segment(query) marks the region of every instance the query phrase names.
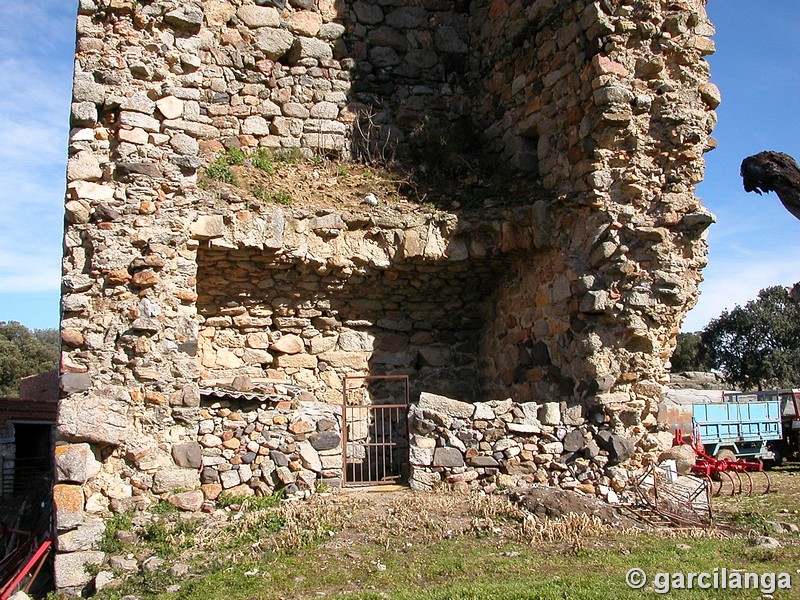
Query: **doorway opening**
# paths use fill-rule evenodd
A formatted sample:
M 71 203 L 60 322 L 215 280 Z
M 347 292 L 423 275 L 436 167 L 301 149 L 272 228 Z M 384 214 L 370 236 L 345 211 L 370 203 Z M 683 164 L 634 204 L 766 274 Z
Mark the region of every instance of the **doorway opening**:
M 51 481 L 53 468 L 52 453 L 53 426 L 49 424 L 33 423 L 14 423 L 14 434 L 16 450 L 13 473 L 13 489 L 15 494 L 23 492 L 37 490 L 44 487 L 48 487 Z
M 410 391 L 408 375 L 389 375 L 385 376 L 346 376 L 343 381 L 342 434 L 343 462 L 343 485 L 377 485 L 399 483 L 407 480 L 409 453 L 408 411 Z

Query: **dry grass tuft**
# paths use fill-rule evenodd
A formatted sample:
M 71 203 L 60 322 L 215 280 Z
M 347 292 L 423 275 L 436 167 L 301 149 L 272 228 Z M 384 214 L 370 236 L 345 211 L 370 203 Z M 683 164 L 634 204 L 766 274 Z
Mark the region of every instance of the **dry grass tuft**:
M 321 498 L 315 497 L 308 501 L 283 504 L 275 513 L 282 519 L 283 526 L 270 541 L 275 551 L 297 549 L 307 546 L 315 541 L 325 537 L 331 537 L 352 520 L 352 513 L 343 506 L 329 503 Z
M 496 519 L 497 518 L 504 518 L 518 521 L 522 521 L 526 516 L 525 511 L 517 504 L 504 495 L 489 495 L 481 493 L 471 493 L 469 496 L 469 509 L 471 514 L 476 517 Z
M 612 533 L 616 529 L 603 523 L 601 519 L 594 515 L 570 513 L 561 517 L 544 519 L 531 515 L 527 516 L 522 523 L 519 532 L 522 539 L 530 543 L 539 542 L 567 542 L 574 543 L 578 540 L 594 537 L 606 536 Z
M 446 491 L 433 492 L 435 493 L 413 494 L 395 500 L 385 509 L 387 514 L 381 521 L 381 527 L 377 539 L 382 546 L 388 546 L 400 531 L 420 541 L 430 542 L 455 537 L 463 533 L 465 526 L 462 519 L 454 518 L 462 513 L 460 506 L 464 503 L 464 496 Z
M 703 539 L 720 540 L 740 537 L 740 534 L 712 527 L 687 527 L 683 528 L 661 528 L 658 532 L 659 537 L 674 539 Z
M 221 528 L 218 522 L 210 521 L 197 532 L 194 547 L 209 550 L 226 549 L 230 557 L 249 555 L 256 556 L 266 551 L 276 551 L 293 550 L 305 547 L 320 539 L 332 536 L 352 521 L 352 511 L 357 505 L 343 505 L 329 502 L 324 498 L 316 496 L 304 502 L 284 502 L 274 506 L 258 506 L 242 502 L 241 508 L 226 519 L 227 523 Z
M 230 513 L 223 529 L 213 522 L 206 523 L 195 532 L 195 548 L 211 549 L 223 548 L 233 556 L 256 556 L 266 551 L 281 552 L 305 548 L 322 539 L 328 539 L 337 544 L 342 542 L 336 532 L 347 530 L 346 539 L 363 539 L 386 549 L 397 546 L 399 536 L 405 540 L 405 546 L 433 544 L 443 540 L 467 536 L 498 536 L 527 545 L 546 543 L 568 544 L 574 549 L 581 549 L 586 542 L 621 535 L 636 535 L 636 531 L 604 523 L 598 516 L 580 513 L 571 513 L 555 518 L 543 518 L 531 514 L 504 494 L 489 495 L 478 492 L 467 493 L 441 490 L 436 492 L 412 493 L 385 497 L 385 504 L 371 502 L 376 498 L 330 497 L 315 496 L 304 502 L 284 502 L 272 507 L 245 503 L 235 513 Z M 662 530 L 663 537 L 703 539 L 722 539 L 731 536 L 726 531 L 698 529 Z
M 218 544 L 224 532 L 220 526 L 219 521 L 212 519 L 206 519 L 198 529 L 195 535 L 194 549 L 206 550 L 212 548 Z
M 379 544 L 387 547 L 396 540 L 399 531 L 417 543 L 430 543 L 471 534 L 482 536 L 488 534 L 508 534 L 515 539 L 519 539 L 528 513 L 505 495 L 489 495 L 479 492 L 467 493 L 445 490 L 409 495 L 396 499 L 383 509 L 387 514 L 381 516 L 379 528 L 375 537 Z

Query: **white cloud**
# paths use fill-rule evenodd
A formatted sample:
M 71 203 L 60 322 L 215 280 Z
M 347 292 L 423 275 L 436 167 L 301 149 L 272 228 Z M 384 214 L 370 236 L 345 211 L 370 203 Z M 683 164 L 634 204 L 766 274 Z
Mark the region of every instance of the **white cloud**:
M 716 174 L 717 187 L 713 188 L 711 178 L 702 184 L 707 192 L 707 206 L 718 216 L 718 222 L 711 227 L 709 238 L 709 265 L 703 270 L 704 281 L 700 287 L 701 294 L 697 305 L 689 313 L 682 327 L 682 331 L 698 331 L 724 311 L 754 300 L 760 290 L 774 285 L 791 286 L 800 280 L 800 222 L 787 212 L 774 193 L 760 195 L 744 193 L 736 164 L 727 169 L 726 175 Z
M 767 287 L 778 285 L 789 287 L 800 281 L 800 262 L 795 257 L 800 256 L 800 246 L 795 245 L 781 256 L 767 255 L 755 255 L 739 262 L 726 261 L 712 264 L 704 271 L 705 280 L 700 287 L 701 294 L 698 303 L 688 314 L 682 328 L 683 331 L 699 331 L 711 320 L 719 316 L 725 310 L 731 310 L 737 305 L 741 306 L 756 298 L 759 291 Z
M 64 47 L 74 42 L 75 21 L 78 1 L 64 0 L 1 0 L 0 5 L 0 55 L 23 54 L 39 57 L 48 57 L 61 52 Z
M 52 291 L 60 289 L 60 260 L 54 260 L 50 252 L 36 252 L 32 250 L 28 253 L 11 253 L 0 249 L 0 294 L 8 293 L 13 294 L 19 293 Z
M 71 81 L 71 61 L 60 61 L 53 63 L 38 62 L 29 56 L 3 56 L 0 62 L 4 75 L 0 83 L 3 94 L 0 98 L 0 107 L 4 114 L 25 114 L 39 122 L 44 121 L 51 124 L 59 123 L 64 124 L 63 117 L 70 101 Z M 43 113 L 32 112 L 33 107 L 44 109 Z

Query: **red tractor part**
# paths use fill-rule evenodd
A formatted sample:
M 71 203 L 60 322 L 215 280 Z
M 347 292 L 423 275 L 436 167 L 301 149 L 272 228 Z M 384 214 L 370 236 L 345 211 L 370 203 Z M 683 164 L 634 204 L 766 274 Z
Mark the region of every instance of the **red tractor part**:
M 37 576 L 52 548 L 52 540 L 48 534 L 40 537 L 31 532 L 14 530 L 0 524 L 0 540 L 11 542 L 12 548 L 4 557 L 0 558 L 0 600 L 6 600 L 17 590 L 27 591 Z
M 692 473 L 705 477 L 710 481 L 713 495 L 732 495 L 743 494 L 748 496 L 755 492 L 765 494 L 770 491 L 771 482 L 760 461 L 751 461 L 735 458 L 715 458 L 706 453 L 698 430 L 696 427 L 690 435 L 685 435 L 681 429 L 676 430 L 673 445 L 690 445 L 696 454 L 696 462 L 691 468 Z M 757 478 L 762 481 L 757 487 L 754 482 L 753 474 L 758 474 Z

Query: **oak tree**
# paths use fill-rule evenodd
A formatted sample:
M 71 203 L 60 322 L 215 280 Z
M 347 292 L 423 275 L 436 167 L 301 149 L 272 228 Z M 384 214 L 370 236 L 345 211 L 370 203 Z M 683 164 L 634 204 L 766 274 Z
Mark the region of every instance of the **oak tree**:
M 800 304 L 791 298 L 788 290 L 780 285 L 761 290 L 756 299 L 723 313 L 708 324 L 701 334 L 701 356 L 714 368 L 722 372 L 728 382 L 747 390 L 794 387 L 800 379 Z
M 49 329 L 32 331 L 20 323 L 13 321 L 8 322 L 0 321 L 0 396 L 16 396 L 19 392 L 19 379 L 28 376 L 55 369 L 57 365 L 59 349 L 59 336 L 56 330 Z

